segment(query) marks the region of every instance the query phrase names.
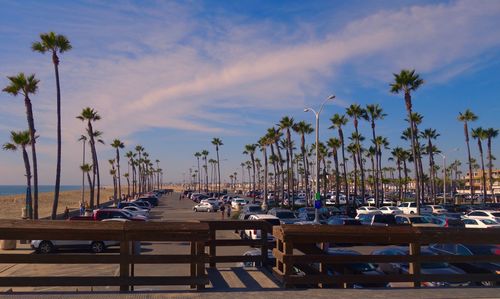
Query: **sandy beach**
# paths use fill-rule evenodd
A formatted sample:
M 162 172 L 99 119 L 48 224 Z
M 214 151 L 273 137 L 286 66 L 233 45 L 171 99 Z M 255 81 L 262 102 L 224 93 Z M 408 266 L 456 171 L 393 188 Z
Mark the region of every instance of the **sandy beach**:
M 25 206 L 25 197 L 22 193 L 17 195 L 8 195 L 0 196 L 0 219 L 21 219 L 22 208 Z M 60 193 L 58 209 L 58 213 L 63 213 L 66 206 L 71 210 L 75 210 L 79 209 L 79 204 L 81 200 L 81 190 L 74 190 L 70 191 L 61 191 Z M 54 192 L 44 192 L 39 194 L 39 218 L 50 216 L 51 212 L 54 195 Z M 109 197 L 113 195 L 113 189 L 108 187 L 108 188 L 101 189 L 101 203 L 108 201 Z M 88 190 L 86 190 L 86 200 L 88 200 Z

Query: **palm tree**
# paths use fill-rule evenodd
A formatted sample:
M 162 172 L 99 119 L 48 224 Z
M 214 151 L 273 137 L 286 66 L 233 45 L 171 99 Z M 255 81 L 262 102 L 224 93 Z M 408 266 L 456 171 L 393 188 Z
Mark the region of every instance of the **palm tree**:
M 287 170 L 288 192 L 293 197 L 294 188 L 293 183 L 293 164 L 291 168 L 289 163 L 292 163 L 293 157 L 293 153 L 291 135 L 291 129 L 293 129 L 294 123 L 294 119 L 285 115 L 280 121 L 277 125 L 281 131 L 286 131 L 286 138 Z M 292 207 L 295 205 L 292 199 Z
M 472 200 L 473 202 L 474 194 L 473 179 L 472 164 L 472 160 L 470 152 L 469 136 L 468 123 L 474 121 L 475 121 L 479 118 L 469 109 L 466 109 L 463 113 L 459 112 L 458 120 L 464 123 L 464 131 L 465 139 L 467 147 L 468 160 L 469 172 L 469 178 L 470 192 Z
M 122 198 L 121 185 L 121 181 L 120 164 L 120 160 L 119 149 L 123 149 L 125 144 L 118 139 L 114 139 L 111 145 L 116 151 L 116 158 L 117 172 L 118 192 L 120 199 Z
M 92 156 L 93 166 L 92 168 L 93 172 L 93 179 L 92 188 L 94 188 L 96 183 L 95 179 L 97 179 L 97 203 L 101 202 L 100 201 L 100 176 L 97 156 L 96 147 L 96 139 L 95 141 L 96 136 L 93 128 L 92 123 L 101 119 L 101 118 L 97 111 L 89 107 L 85 107 L 82 111 L 76 118 L 82 121 L 87 122 L 87 133 L 90 139 L 90 143 Z M 93 192 L 90 193 L 92 194 L 90 204 L 91 208 L 95 207 L 94 206 L 94 201 Z M 55 219 L 54 208 L 52 212 Z M 57 205 L 56 208 L 57 211 Z
M 345 148 L 345 144 L 343 132 L 342 127 L 346 125 L 348 121 L 347 117 L 344 116 L 346 115 L 334 114 L 332 118 L 330 120 L 332 124 L 332 125 L 328 128 L 333 129 L 337 128 L 339 136 L 339 139 L 341 143 L 342 155 L 342 162 L 344 181 L 344 191 L 346 196 L 348 196 L 348 188 L 347 171 L 346 167 Z
M 377 174 L 376 173 L 376 169 L 377 167 L 375 161 L 375 157 L 377 154 L 376 146 L 374 145 L 368 148 L 365 155 L 366 155 L 367 158 L 370 158 L 371 163 L 372 167 L 372 190 L 374 190 L 377 188 L 375 179 L 376 179 Z M 376 198 L 375 201 L 376 205 L 380 204 L 379 203 L 378 198 Z
M 135 148 L 136 153 L 137 151 L 138 158 L 137 163 L 138 163 L 137 167 L 138 165 L 138 189 L 137 191 L 140 195 L 142 192 L 142 181 L 143 183 L 142 174 L 142 166 L 141 168 L 143 161 L 141 155 L 143 153 L 144 149 L 145 148 L 140 145 L 137 145 Z
M 493 195 L 493 180 L 492 171 L 493 165 L 492 146 L 492 139 L 497 137 L 499 133 L 499 129 L 489 128 L 484 130 L 487 138 L 487 147 L 488 155 L 487 153 L 488 163 L 488 172 L 489 188 L 492 195 Z
M 24 163 L 25 167 L 26 177 L 26 188 L 26 211 L 30 219 L 33 219 L 32 203 L 31 184 L 31 171 L 29 159 L 26 147 L 32 143 L 31 138 L 31 134 L 29 130 L 16 132 L 14 131 L 10 131 L 10 136 L 11 142 L 3 145 L 3 150 L 9 150 L 14 151 L 21 150 Z
M 347 115 L 352 118 L 356 134 L 359 135 L 358 126 L 358 122 L 360 118 L 366 119 L 367 117 L 366 112 L 360 105 L 356 104 L 351 104 L 346 110 Z M 364 200 L 365 197 L 364 174 L 363 162 L 361 152 L 362 148 L 360 144 L 360 140 L 355 138 L 357 153 L 356 153 L 360 170 L 361 184 L 361 195 Z
M 7 77 L 9 81 L 9 85 L 2 90 L 14 96 L 21 95 L 24 97 L 24 102 L 26 110 L 26 113 L 31 142 L 30 143 L 32 151 L 33 174 L 34 194 L 33 218 L 38 220 L 38 174 L 36 148 L 36 133 L 34 121 L 33 112 L 30 95 L 37 93 L 39 80 L 35 78 L 34 74 L 27 76 L 23 73 L 17 74 L 19 75 Z M 55 219 L 55 213 L 53 209 L 52 218 Z M 55 199 L 54 204 L 57 209 L 57 202 Z
M 86 153 L 85 148 L 86 150 L 86 143 L 88 139 L 87 137 L 88 136 L 82 135 L 81 136 L 78 140 L 78 141 L 82 141 L 83 150 L 82 153 L 82 165 L 86 164 L 85 163 Z M 84 203 L 85 193 L 85 172 L 82 171 L 82 203 Z
M 111 177 L 112 175 L 113 185 L 113 199 L 116 204 L 117 198 L 117 179 L 116 175 L 117 173 L 115 167 L 115 159 L 109 159 L 108 161 L 111 167 L 110 172 Z
M 336 196 L 336 204 L 339 205 L 340 203 L 340 176 L 339 171 L 338 154 L 338 150 L 341 146 L 341 142 L 340 139 L 336 138 L 331 138 L 327 141 L 327 145 L 332 151 L 332 155 L 334 159 L 335 173 Z
M 483 200 L 485 203 L 486 201 L 487 196 L 486 179 L 486 175 L 484 163 L 483 153 L 482 140 L 488 139 L 488 137 L 487 132 L 481 127 L 479 127 L 475 129 L 472 129 L 472 138 L 477 139 L 481 162 L 482 178 Z
M 429 156 L 430 183 L 431 187 L 430 189 L 432 198 L 434 205 L 436 202 L 436 192 L 435 188 L 436 180 L 435 166 L 434 157 L 434 147 L 432 141 L 436 139 L 441 135 L 435 131 L 437 130 L 435 129 L 428 128 L 421 132 L 420 134 L 422 138 L 427 139 L 427 147 L 426 151 Z
M 209 191 L 208 190 L 208 171 L 207 158 L 209 154 L 209 151 L 207 150 L 203 150 L 201 153 L 203 157 L 204 162 L 205 178 L 205 192 Z
M 405 153 L 404 149 L 400 147 L 395 147 L 391 152 L 391 154 L 396 161 L 398 172 L 398 189 L 399 201 L 401 202 L 403 198 L 402 195 L 402 186 L 401 165 L 404 157 L 404 153 Z
M 305 137 L 306 133 L 308 135 L 312 133 L 314 130 L 311 124 L 305 122 L 305 121 L 301 121 L 293 125 L 293 130 L 301 136 L 301 147 L 300 145 L 301 152 L 302 162 L 304 166 L 304 174 L 306 185 L 305 183 L 306 202 L 309 202 L 309 195 L 308 180 L 308 173 L 306 170 L 306 156 Z
M 201 191 L 201 176 L 200 165 L 199 160 L 202 155 L 200 152 L 197 152 L 193 155 L 195 156 L 197 160 L 198 174 L 198 189 L 200 193 Z
M 85 163 L 81 165 L 80 168 L 82 171 L 82 172 L 87 174 L 87 178 L 89 186 L 90 192 L 90 200 L 92 203 L 94 196 L 94 188 L 92 180 L 89 173 L 92 171 L 92 165 Z
M 255 144 L 247 144 L 246 146 L 245 144 L 245 149 L 243 152 L 243 154 L 250 155 L 250 157 L 252 165 L 252 190 L 255 191 L 256 189 L 256 167 L 255 158 L 254 156 L 257 145 Z
M 128 171 L 127 173 L 124 174 L 125 179 L 126 177 L 127 183 L 127 196 L 130 196 L 130 178 L 129 180 L 130 175 Z
M 378 207 L 383 201 L 385 196 L 384 193 L 385 192 L 384 185 L 384 177 L 382 169 L 382 148 L 387 149 L 388 149 L 389 142 L 388 142 L 387 138 L 386 138 L 382 136 L 377 136 L 374 141 L 375 146 L 376 150 L 376 154 L 379 158 L 378 161 L 378 165 L 375 167 L 377 168 L 379 172 L 377 175 L 380 176 L 381 190 L 380 188 L 381 194 L 380 192 Z
M 54 198 L 52 213 L 52 219 L 55 219 L 57 212 L 57 208 L 59 196 L 60 186 L 61 158 L 61 146 L 62 142 L 61 135 L 61 96 L 59 75 L 59 71 L 58 67 L 60 62 L 57 53 L 63 53 L 72 49 L 72 47 L 68 39 L 63 35 L 59 35 L 52 32 L 40 34 L 40 41 L 34 42 L 32 44 L 32 50 L 43 54 L 44 53 L 48 52 L 52 54 L 52 60 L 54 67 L 56 80 L 57 102 L 57 157 L 56 176 Z M 37 193 L 35 199 L 37 201 Z
M 212 144 L 215 145 L 216 149 L 217 163 L 218 183 L 218 192 L 220 195 L 220 186 L 221 182 L 220 177 L 220 166 L 219 151 L 219 147 L 223 145 L 222 140 L 219 138 L 213 138 L 212 140 Z
M 267 134 L 259 139 L 258 143 L 263 153 L 264 157 L 264 198 L 262 206 L 263 210 L 267 210 L 268 206 L 267 202 L 268 196 L 268 163 L 267 146 L 268 146 L 273 142 L 268 138 Z
M 136 184 L 136 172 L 135 168 L 136 164 L 134 159 L 136 156 L 136 154 L 131 151 L 128 151 L 125 155 L 125 156 L 128 160 L 128 173 L 130 177 L 130 166 L 132 166 L 132 194 L 134 194 L 135 196 L 136 190 L 135 186 Z M 128 196 L 130 196 L 130 185 L 128 188 Z
M 424 82 L 420 77 L 414 70 L 402 69 L 399 74 L 393 74 L 394 78 L 394 82 L 390 84 L 391 89 L 390 92 L 398 94 L 402 91 L 404 95 L 405 102 L 408 118 L 410 121 L 411 142 L 413 157 L 417 157 L 417 152 L 416 137 L 414 133 L 418 130 L 416 130 L 416 126 L 413 122 L 411 117 L 412 113 L 412 106 L 411 93 L 419 88 Z M 416 196 L 417 214 L 420 214 L 420 197 L 418 169 L 418 164 L 417 159 L 414 158 L 414 163 L 416 183 Z
M 271 150 L 273 157 L 274 155 L 274 147 L 276 147 L 277 156 L 278 160 L 276 164 L 277 166 L 277 170 L 279 171 L 275 171 L 277 178 L 280 173 L 281 175 L 281 189 L 279 193 L 275 189 L 275 195 L 277 199 L 284 199 L 284 163 L 281 152 L 279 144 L 279 142 L 283 134 L 283 133 L 274 127 L 267 129 L 267 133 L 268 137 L 272 143 L 271 146 Z
M 381 107 L 377 104 L 371 104 L 366 106 L 366 114 L 367 118 L 371 125 L 372 131 L 372 142 L 375 142 L 376 138 L 375 121 L 384 119 L 386 115 Z M 374 187 L 375 195 L 375 201 L 378 202 L 379 196 L 378 194 L 379 190 L 379 175 L 380 171 L 379 166 L 379 162 L 381 159 L 378 154 L 379 150 L 378 148 L 375 148 L 375 168 L 376 166 L 374 180 L 375 178 L 375 189 Z

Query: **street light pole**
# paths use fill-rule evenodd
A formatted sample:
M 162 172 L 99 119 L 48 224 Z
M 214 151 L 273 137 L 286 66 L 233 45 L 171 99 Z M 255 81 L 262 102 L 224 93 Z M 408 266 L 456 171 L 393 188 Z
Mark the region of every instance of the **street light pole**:
M 308 112 L 310 111 L 314 113 L 316 120 L 315 140 L 316 146 L 315 150 L 316 154 L 316 182 L 315 203 L 315 217 L 314 222 L 319 224 L 319 210 L 321 207 L 320 183 L 319 179 L 320 175 L 319 154 L 319 116 L 323 109 L 325 103 L 329 100 L 333 100 L 335 97 L 334 95 L 331 95 L 323 101 L 318 112 L 311 108 L 305 108 L 303 112 Z

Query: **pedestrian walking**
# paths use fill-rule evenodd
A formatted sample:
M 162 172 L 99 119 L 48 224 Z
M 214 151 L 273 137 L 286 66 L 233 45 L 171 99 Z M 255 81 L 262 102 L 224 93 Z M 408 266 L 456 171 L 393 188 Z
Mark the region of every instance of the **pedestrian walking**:
M 181 194 L 179 194 L 179 201 L 182 199 L 183 195 Z
M 231 215 L 231 207 L 232 206 L 228 205 L 227 210 L 227 218 L 230 219 Z
M 69 210 L 67 206 L 66 207 L 64 211 L 63 217 L 64 219 L 68 219 L 69 217 Z
M 82 201 L 80 204 L 80 210 L 79 208 L 80 216 L 83 216 L 85 212 L 85 203 Z
M 224 214 L 225 210 L 225 206 L 223 204 L 220 209 L 221 211 L 221 215 L 223 220 L 224 219 L 225 213 Z

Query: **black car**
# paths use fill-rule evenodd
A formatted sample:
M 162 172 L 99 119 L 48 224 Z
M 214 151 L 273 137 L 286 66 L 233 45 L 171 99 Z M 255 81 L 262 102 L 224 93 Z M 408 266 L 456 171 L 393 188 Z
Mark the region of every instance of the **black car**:
M 137 199 L 136 201 L 142 201 L 149 202 L 153 207 L 158 206 L 158 198 L 150 196 L 151 197 L 142 197 Z
M 460 244 L 429 244 L 429 250 L 441 255 L 458 255 L 462 256 L 485 255 L 500 255 L 500 246 L 494 245 L 488 245 L 476 244 L 472 245 Z M 475 263 L 453 263 L 451 264 L 469 273 L 500 274 L 500 265 L 497 263 L 477 262 Z M 485 286 L 496 286 L 500 285 L 499 281 L 483 281 L 478 284 Z

